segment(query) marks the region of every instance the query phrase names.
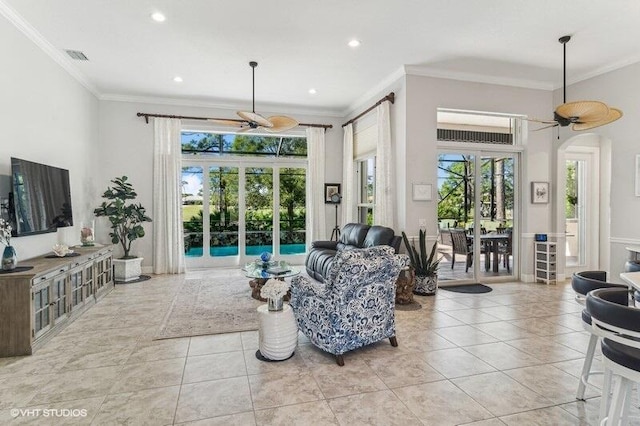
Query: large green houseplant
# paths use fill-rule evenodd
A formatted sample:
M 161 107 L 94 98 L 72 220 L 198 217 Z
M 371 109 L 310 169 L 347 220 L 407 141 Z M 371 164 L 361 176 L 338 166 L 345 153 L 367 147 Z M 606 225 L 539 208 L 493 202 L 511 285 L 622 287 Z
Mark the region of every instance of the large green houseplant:
M 426 241 L 426 231 L 419 229 L 419 246 L 420 250 L 416 249 L 415 241 L 410 243 L 408 238 L 403 230 L 402 235 L 410 260 L 412 274 L 415 278 L 415 282 L 414 293 L 421 295 L 434 295 L 437 291 L 437 275 L 440 259 L 436 258 L 437 246 L 437 242 L 434 243 L 428 256 L 427 254 Z
M 146 214 L 145 208 L 139 203 L 134 203 L 129 201 L 136 199 L 137 195 L 126 175 L 112 180 L 113 186 L 107 188 L 102 197 L 106 199 L 99 207 L 94 210 L 94 214 L 99 217 L 104 216 L 109 219 L 112 231 L 110 235 L 112 244 L 119 244 L 125 254 L 119 259 L 114 259 L 114 267 L 115 279 L 121 281 L 129 281 L 139 278 L 141 267 L 142 258 L 130 254 L 132 242 L 146 235 L 142 223 L 153 221 Z

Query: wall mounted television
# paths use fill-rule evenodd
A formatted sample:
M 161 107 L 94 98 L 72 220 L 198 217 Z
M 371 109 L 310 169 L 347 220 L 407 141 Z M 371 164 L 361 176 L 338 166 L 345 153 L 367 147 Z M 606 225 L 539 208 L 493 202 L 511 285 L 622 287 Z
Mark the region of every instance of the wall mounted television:
M 54 232 L 59 228 L 73 225 L 69 175 L 69 170 L 11 157 L 11 176 L 10 213 L 14 236 L 20 236 Z

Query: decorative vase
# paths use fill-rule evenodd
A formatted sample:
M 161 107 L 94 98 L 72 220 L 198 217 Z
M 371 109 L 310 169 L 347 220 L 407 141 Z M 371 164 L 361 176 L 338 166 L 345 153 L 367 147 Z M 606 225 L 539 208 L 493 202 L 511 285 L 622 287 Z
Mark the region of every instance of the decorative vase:
M 284 298 L 280 297 L 275 299 L 269 298 L 268 301 L 268 310 L 271 311 L 282 311 L 283 309 L 283 299 Z
M 6 271 L 15 269 L 17 266 L 17 255 L 14 247 L 9 245 L 4 248 L 2 259 L 2 270 Z
M 95 236 L 94 232 L 95 226 L 95 221 L 94 220 L 86 222 L 82 222 L 81 227 L 81 242 L 82 246 L 94 246 L 95 242 Z
M 438 286 L 437 275 L 429 276 L 425 276 L 415 275 L 415 281 L 414 294 L 431 296 L 436 294 Z

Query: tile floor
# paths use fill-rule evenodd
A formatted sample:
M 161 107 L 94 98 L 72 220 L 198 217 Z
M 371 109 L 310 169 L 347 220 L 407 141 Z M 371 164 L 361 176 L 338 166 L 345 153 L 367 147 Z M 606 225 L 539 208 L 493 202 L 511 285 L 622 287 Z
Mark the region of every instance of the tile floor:
M 183 280 L 198 274 L 238 274 L 237 270 L 214 270 L 178 276 L 158 276 L 144 283 L 120 285 L 32 356 L 0 359 L 0 424 L 191 425 L 443 425 L 597 425 L 601 378 L 594 378 L 595 387 L 588 387 L 586 403 L 574 399 L 588 338 L 579 318 L 580 309 L 568 284 L 551 285 L 514 283 L 494 284 L 492 293 L 473 295 L 439 291 L 436 297 L 417 297 L 423 308 L 416 311 L 396 311 L 398 348 L 385 341 L 345 355 L 346 366 L 339 368 L 332 357 L 317 350 L 301 335 L 295 356 L 284 363 L 263 363 L 254 357 L 258 342 L 257 331 L 166 340 L 152 339 Z M 27 410 L 12 416 L 12 408 Z

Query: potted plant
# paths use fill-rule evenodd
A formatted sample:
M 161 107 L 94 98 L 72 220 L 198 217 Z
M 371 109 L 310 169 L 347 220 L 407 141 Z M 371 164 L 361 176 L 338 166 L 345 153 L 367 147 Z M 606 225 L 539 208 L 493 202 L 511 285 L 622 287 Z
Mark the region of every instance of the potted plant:
M 414 293 L 420 295 L 436 295 L 438 283 L 437 276 L 440 260 L 436 258 L 437 242 L 434 243 L 428 257 L 427 258 L 426 239 L 426 231 L 420 229 L 419 234 L 419 239 L 420 251 L 416 250 L 415 241 L 410 244 L 405 232 L 402 232 L 403 239 L 409 255 L 412 272 L 415 282 Z
M 141 263 L 144 258 L 131 255 L 130 253 L 132 242 L 139 238 L 144 237 L 145 233 L 142 223 L 153 221 L 146 214 L 145 209 L 141 204 L 129 203 L 127 201 L 136 199 L 137 195 L 129 181 L 126 175 L 112 180 L 113 186 L 107 188 L 102 197 L 106 199 L 100 206 L 94 210 L 94 215 L 108 217 L 112 231 L 109 235 L 112 243 L 120 245 L 124 253 L 123 257 L 114 260 L 114 280 L 127 282 L 138 279 L 141 273 Z

